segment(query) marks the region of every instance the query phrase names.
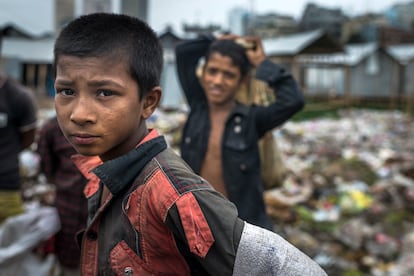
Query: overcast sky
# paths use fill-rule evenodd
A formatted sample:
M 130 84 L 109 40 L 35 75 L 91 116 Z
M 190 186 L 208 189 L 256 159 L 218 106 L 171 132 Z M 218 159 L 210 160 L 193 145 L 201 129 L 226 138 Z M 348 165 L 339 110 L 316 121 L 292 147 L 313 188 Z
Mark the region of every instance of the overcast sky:
M 331 8 L 342 8 L 346 14 L 353 15 L 368 12 L 381 12 L 396 3 L 406 3 L 414 0 L 343 0 L 339 1 L 327 0 L 315 0 L 311 1 L 303 0 L 208 0 L 204 1 L 190 0 L 149 0 L 149 24 L 157 31 L 163 31 L 168 24 L 172 25 L 176 32 L 182 32 L 182 23 L 187 23 L 191 24 L 198 23 L 204 25 L 210 23 L 219 24 L 226 28 L 228 25 L 228 13 L 232 8 L 241 7 L 252 10 L 259 14 L 271 12 L 294 16 L 297 20 L 301 15 L 307 3 L 312 2 L 316 4 Z
M 53 31 L 54 25 L 54 6 L 53 4 L 54 0 L 0 0 L 0 25 L 5 23 L 14 22 L 25 30 L 35 35 L 41 35 L 45 33 Z
M 155 31 L 160 32 L 164 31 L 167 25 L 172 25 L 174 29 L 177 33 L 182 33 L 182 23 L 203 25 L 210 24 L 219 24 L 225 28 L 228 28 L 228 15 L 230 10 L 237 7 L 241 7 L 247 9 L 252 10 L 259 14 L 273 12 L 286 15 L 290 15 L 298 19 L 302 14 L 308 0 L 208 0 L 204 1 L 192 0 L 148 0 L 149 6 L 148 17 L 148 21 Z M 36 33 L 36 31 L 42 32 L 53 30 L 53 16 L 54 8 L 53 4 L 55 0 L 0 0 L 0 25 L 5 22 L 10 21 L 14 21 L 27 30 Z M 397 3 L 406 3 L 414 0 L 340 0 L 340 4 L 332 0 L 312 0 L 311 2 L 325 7 L 334 8 L 342 8 L 345 13 L 349 15 L 353 15 L 368 12 L 380 12 L 388 8 Z

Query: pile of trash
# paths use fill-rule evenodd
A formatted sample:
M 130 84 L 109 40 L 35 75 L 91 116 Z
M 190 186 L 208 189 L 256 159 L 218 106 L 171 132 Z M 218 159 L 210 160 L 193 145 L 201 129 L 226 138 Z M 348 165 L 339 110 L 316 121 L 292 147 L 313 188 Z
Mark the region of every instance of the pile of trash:
M 300 122 L 288 122 L 279 130 L 274 133 L 289 173 L 279 187 L 266 191 L 265 198 L 269 213 L 275 222 L 276 231 L 316 260 L 327 271 L 328 275 L 414 275 L 414 247 L 414 138 L 414 122 L 412 118 L 400 112 L 347 109 L 340 112 L 338 119 L 322 119 Z

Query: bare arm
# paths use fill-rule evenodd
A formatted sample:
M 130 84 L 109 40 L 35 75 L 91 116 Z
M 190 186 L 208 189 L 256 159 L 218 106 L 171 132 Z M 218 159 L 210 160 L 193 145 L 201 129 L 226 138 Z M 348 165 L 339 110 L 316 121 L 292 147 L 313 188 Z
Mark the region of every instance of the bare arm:
M 23 150 L 29 147 L 34 141 L 36 132 L 36 128 L 34 128 L 23 132 L 22 131 L 20 135 L 21 145 L 21 150 Z
M 204 94 L 198 78 L 196 74 L 196 69 L 198 65 L 200 58 L 204 55 L 207 50 L 213 39 L 212 37 L 203 36 L 192 40 L 186 41 L 178 45 L 175 50 L 176 58 L 177 74 L 183 91 L 190 106 L 206 100 Z

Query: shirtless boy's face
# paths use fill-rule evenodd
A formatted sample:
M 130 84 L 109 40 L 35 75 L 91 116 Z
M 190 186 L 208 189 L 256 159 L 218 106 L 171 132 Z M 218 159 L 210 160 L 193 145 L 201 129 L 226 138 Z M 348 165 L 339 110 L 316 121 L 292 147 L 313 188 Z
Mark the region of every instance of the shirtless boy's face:
M 242 82 L 240 70 L 236 65 L 234 65 L 230 57 L 221 55 L 221 54 L 216 52 L 211 54 L 204 68 L 201 81 L 202 86 L 205 92 L 205 94 L 210 104 L 219 105 L 225 105 L 233 101 L 236 94 Z
M 152 113 L 159 100 L 151 98 L 152 92 L 140 101 L 138 84 L 129 74 L 125 62 L 121 62 L 117 59 L 88 57 L 82 58 L 71 56 L 61 56 L 56 65 L 56 74 L 55 87 L 56 91 L 55 106 L 59 124 L 65 136 L 80 154 L 89 156 L 98 155 L 103 161 L 115 158 L 133 149 L 141 139 L 145 136 L 147 131 L 145 121 Z M 155 89 L 160 96 L 160 90 Z M 151 99 L 156 101 L 151 103 Z

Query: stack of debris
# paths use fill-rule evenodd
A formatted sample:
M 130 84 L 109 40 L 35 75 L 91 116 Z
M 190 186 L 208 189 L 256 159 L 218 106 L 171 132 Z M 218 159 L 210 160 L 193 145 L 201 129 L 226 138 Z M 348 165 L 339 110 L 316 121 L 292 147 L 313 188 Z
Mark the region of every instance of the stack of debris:
M 275 221 L 276 231 L 312 257 L 325 268 L 329 275 L 388 275 L 414 275 L 414 263 L 410 262 L 414 257 L 414 139 L 414 121 L 400 112 L 384 112 L 364 110 L 345 110 L 339 113 L 340 119 L 322 119 L 297 123 L 289 122 L 280 130 L 275 133 L 289 173 L 281 186 L 267 191 L 265 197 L 269 213 Z

